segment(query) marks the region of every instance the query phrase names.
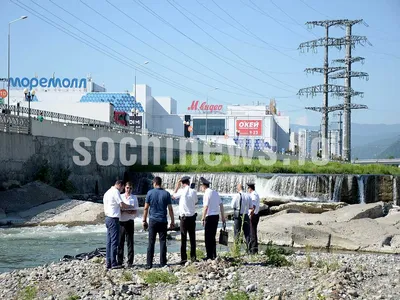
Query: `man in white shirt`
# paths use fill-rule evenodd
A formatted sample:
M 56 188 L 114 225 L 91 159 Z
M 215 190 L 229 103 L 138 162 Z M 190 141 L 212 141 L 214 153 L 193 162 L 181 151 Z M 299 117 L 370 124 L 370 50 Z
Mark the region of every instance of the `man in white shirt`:
M 105 221 L 107 229 L 106 259 L 106 269 L 118 269 L 122 267 L 122 266 L 118 264 L 117 255 L 118 246 L 119 240 L 119 227 L 120 229 L 119 221 L 121 214 L 121 208 L 128 209 L 132 209 L 133 206 L 128 205 L 123 202 L 120 193 L 123 187 L 123 183 L 122 180 L 118 180 L 103 196 L 104 211 L 105 215 Z
M 203 214 L 201 220 L 205 229 L 205 242 L 206 250 L 207 254 L 206 259 L 216 259 L 216 234 L 218 226 L 219 218 L 219 210 L 221 213 L 221 217 L 223 225 L 225 225 L 224 207 L 218 192 L 209 188 L 210 182 L 202 177 L 200 178 L 201 184 L 201 189 L 204 193 L 203 200 Z
M 258 243 L 257 228 L 259 221 L 259 216 L 260 198 L 258 194 L 255 190 L 255 184 L 253 183 L 248 183 L 248 192 L 250 195 L 252 203 L 252 205 L 249 212 L 250 214 L 250 254 L 257 254 L 258 252 Z
M 238 183 L 237 188 L 238 194 L 234 195 L 232 199 L 231 206 L 234 211 L 234 236 L 237 240 L 242 231 L 243 231 L 246 243 L 247 249 L 249 249 L 250 239 L 250 220 L 248 214 L 249 211 L 252 206 L 252 201 L 249 194 L 243 191 L 243 185 Z
M 185 176 L 177 183 L 172 199 L 177 199 L 179 202 L 179 217 L 180 221 L 181 241 L 181 264 L 186 263 L 187 259 L 187 254 L 186 250 L 187 244 L 187 235 L 189 232 L 190 244 L 190 256 L 192 261 L 196 261 L 196 238 L 195 234 L 196 224 L 196 220 L 197 214 L 195 210 L 195 204 L 198 202 L 197 193 L 194 189 L 190 188 L 190 176 Z

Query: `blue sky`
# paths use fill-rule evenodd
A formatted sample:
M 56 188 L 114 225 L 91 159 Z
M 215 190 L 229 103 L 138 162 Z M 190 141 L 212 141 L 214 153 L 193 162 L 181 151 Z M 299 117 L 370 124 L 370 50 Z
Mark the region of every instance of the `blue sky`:
M 303 70 L 307 67 L 323 67 L 323 49 L 302 53 L 297 49 L 300 43 L 324 36 L 324 30 L 320 26 L 309 30 L 303 24 L 307 21 L 333 19 L 364 19 L 368 27 L 361 24 L 353 26 L 353 35 L 366 35 L 373 46 L 356 46 L 352 55 L 366 57 L 365 64 L 353 64 L 353 71 L 369 72 L 369 81 L 356 78 L 352 79 L 354 89 L 365 93 L 364 98 L 354 97 L 353 102 L 368 105 L 369 110 L 353 111 L 353 123 L 399 123 L 400 103 L 395 83 L 399 84 L 400 55 L 398 49 L 400 45 L 400 0 L 351 1 L 341 0 L 323 1 L 309 0 L 203 0 L 109 0 L 110 4 L 103 0 L 0 0 L 2 15 L 0 22 L 0 77 L 7 77 L 7 34 L 8 22 L 22 15 L 29 15 L 28 19 L 12 24 L 12 77 L 51 77 L 53 73 L 60 78 L 85 77 L 89 72 L 97 84 L 105 83 L 108 92 L 131 90 L 134 79 L 134 67 L 146 61 L 151 62 L 144 66 L 146 74 L 138 69 L 137 82 L 150 85 L 154 96 L 171 96 L 178 101 L 178 112 L 183 114 L 192 100 L 205 100 L 207 91 L 214 87 L 220 88 L 210 93 L 210 104 L 238 104 L 269 103 L 270 98 L 275 97 L 279 111 L 291 117 L 291 123 L 307 125 L 320 125 L 320 113 L 305 110 L 304 106 L 321 106 L 322 95 L 311 98 L 296 96 L 298 89 L 323 83 L 322 74 L 307 75 Z M 75 35 L 117 59 L 113 59 L 66 34 L 49 24 L 57 23 L 63 30 Z M 330 48 L 329 59 L 344 58 L 345 52 Z M 331 37 L 344 37 L 344 29 L 331 28 Z M 341 104 L 343 99 L 330 97 L 330 105 Z M 38 12 L 48 23 L 37 17 Z M 161 18 L 176 28 L 170 28 Z M 332 84 L 344 84 L 341 79 Z M 331 114 L 331 122 L 336 120 Z

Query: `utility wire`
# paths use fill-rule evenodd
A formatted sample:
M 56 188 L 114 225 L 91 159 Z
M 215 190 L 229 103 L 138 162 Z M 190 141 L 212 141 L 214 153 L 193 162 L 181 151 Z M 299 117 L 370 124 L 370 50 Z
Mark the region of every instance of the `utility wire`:
M 298 0 L 301 2 L 306 6 L 312 10 L 328 18 L 330 18 L 329 16 L 323 13 L 322 13 L 319 11 L 315 9 L 304 1 L 302 0 Z
M 105 36 L 109 39 L 129 50 L 134 53 L 148 60 L 150 60 L 149 58 L 136 51 L 129 47 L 121 43 L 115 39 L 101 31 L 96 28 L 83 20 L 79 18 L 56 3 L 52 0 L 48 0 L 52 3 L 59 8 L 65 12 L 94 30 Z M 156 61 L 155 60 L 156 64 L 157 64 L 164 68 L 185 78 L 191 80 L 209 87 L 213 87 L 213 85 L 208 84 L 193 78 L 187 76 L 168 67 Z M 257 97 L 250 95 L 243 94 L 230 91 L 231 90 L 219 89 L 222 91 L 242 96 L 258 98 L 262 97 Z M 74 26 L 56 16 L 58 18 L 70 26 L 83 33 L 87 36 L 87 34 L 83 32 Z M 95 41 L 105 46 L 107 46 L 97 40 Z M 200 73 L 201 74 L 207 77 L 207 75 Z M 32 0 L 30 1 L 34 2 L 37 5 L 39 5 Z M 195 72 L 197 70 L 191 69 Z M 266 96 L 262 96 L 263 99 Z M 236 86 L 231 86 L 234 87 Z
M 205 30 L 196 23 L 183 12 L 178 7 L 173 4 L 171 0 L 167 0 L 168 3 L 172 6 L 193 24 L 208 36 L 222 47 L 247 64 L 265 75 L 270 78 L 281 83 L 281 84 L 285 85 L 294 89 L 298 89 L 297 88 L 285 83 L 282 81 L 268 74 L 262 70 L 252 64 L 231 50 L 211 35 Z M 291 91 L 279 87 L 275 85 L 271 84 L 252 75 L 248 75 L 260 81 L 276 88 L 291 92 Z M 177 5 L 181 7 L 178 3 Z
M 32 8 L 22 3 L 19 3 L 15 0 L 9 0 L 14 4 L 25 10 L 31 14 L 34 15 L 43 21 L 54 27 L 77 40 L 85 44 L 91 48 L 102 53 L 107 56 L 121 63 L 125 66 L 127 66 L 133 69 L 142 69 L 142 73 L 147 75 L 158 80 L 178 89 L 183 91 L 197 96 L 201 95 L 204 97 L 205 95 L 199 92 L 186 87 L 169 79 L 165 79 L 157 75 L 147 71 L 138 64 L 138 66 L 135 66 L 123 60 L 117 56 L 102 49 L 93 43 L 89 42 L 70 31 L 64 27 L 51 20 L 47 18 L 43 15 Z
M 294 58 L 278 49 L 271 44 L 267 42 L 255 34 L 245 26 L 241 23 L 238 21 L 231 15 L 213 0 L 211 0 L 217 7 L 235 22 L 241 26 L 243 28 L 250 34 L 259 40 L 268 45 L 276 51 L 289 58 L 304 65 L 305 64 L 301 61 Z

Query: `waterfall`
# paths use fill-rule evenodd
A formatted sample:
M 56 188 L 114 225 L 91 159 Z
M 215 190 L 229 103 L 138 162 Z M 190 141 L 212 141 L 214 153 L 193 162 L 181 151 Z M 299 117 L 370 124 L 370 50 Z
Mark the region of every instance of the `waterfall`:
M 336 177 L 333 194 L 332 201 L 335 202 L 340 202 L 341 200 L 341 195 L 343 183 L 344 177 L 343 175 L 340 175 Z
M 367 177 L 360 175 L 357 177 L 358 185 L 358 192 L 359 202 L 360 204 L 364 204 L 366 203 L 365 198 L 365 180 Z
M 398 181 L 400 177 L 396 176 L 393 176 L 393 199 L 394 205 L 400 206 L 399 191 L 400 186 L 399 185 Z
M 329 179 L 324 175 L 274 175 L 273 177 L 268 179 L 264 178 L 258 178 L 258 184 L 256 188 L 261 197 L 287 200 L 294 201 L 319 201 L 324 202 L 328 200 L 329 194 Z

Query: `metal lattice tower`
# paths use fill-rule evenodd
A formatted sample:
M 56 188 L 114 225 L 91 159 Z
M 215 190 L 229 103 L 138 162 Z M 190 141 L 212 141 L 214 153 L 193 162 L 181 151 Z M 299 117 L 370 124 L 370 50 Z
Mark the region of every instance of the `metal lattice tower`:
M 336 96 L 341 96 L 345 98 L 343 109 L 349 111 L 355 107 L 350 105 L 352 96 L 364 95 L 363 93 L 354 91 L 351 88 L 350 76 L 364 77 L 369 75 L 362 72 L 355 72 L 351 73 L 349 66 L 353 61 L 350 55 L 346 55 L 345 61 L 346 67 L 329 67 L 328 60 L 328 53 L 329 47 L 335 47 L 340 49 L 345 45 L 348 54 L 348 48 L 354 47 L 356 43 L 363 43 L 367 41 L 365 37 L 355 36 L 351 36 L 351 26 L 358 23 L 362 22 L 362 20 L 352 21 L 345 19 L 339 20 L 331 20 L 306 22 L 310 27 L 321 26 L 325 28 L 325 37 L 318 39 L 306 42 L 300 44 L 299 49 L 315 49 L 323 46 L 325 49 L 324 68 L 308 68 L 304 71 L 308 73 L 315 73 L 313 72 L 323 73 L 324 77 L 324 84 L 305 88 L 299 90 L 298 95 L 309 95 L 314 96 L 318 93 L 323 93 L 323 107 L 319 110 L 314 110 L 322 113 L 321 131 L 322 143 L 322 156 L 325 158 L 329 157 L 330 150 L 327 141 L 328 136 L 329 112 L 334 111 L 329 109 L 328 100 L 328 94 L 332 93 Z M 350 32 L 347 32 L 346 37 L 338 38 L 329 37 L 329 28 L 333 26 L 346 26 L 346 28 L 350 27 Z M 328 84 L 330 79 L 345 78 L 345 86 Z M 329 76 L 329 73 L 340 72 L 335 74 Z M 348 135 L 346 130 L 346 137 L 351 135 Z M 360 109 L 365 107 L 356 107 Z M 349 112 L 347 115 L 350 116 Z

